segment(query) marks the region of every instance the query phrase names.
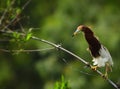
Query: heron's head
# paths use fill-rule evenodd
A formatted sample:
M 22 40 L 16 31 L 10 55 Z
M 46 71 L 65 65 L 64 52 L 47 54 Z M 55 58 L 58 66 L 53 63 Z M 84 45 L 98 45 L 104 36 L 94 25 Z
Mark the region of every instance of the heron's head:
M 73 34 L 72 36 L 74 37 L 75 36 L 79 33 L 81 32 L 88 33 L 89 33 L 89 34 L 93 32 L 89 29 L 91 28 L 88 28 L 88 27 L 84 25 L 79 25 L 81 26 L 78 26 L 76 30 Z

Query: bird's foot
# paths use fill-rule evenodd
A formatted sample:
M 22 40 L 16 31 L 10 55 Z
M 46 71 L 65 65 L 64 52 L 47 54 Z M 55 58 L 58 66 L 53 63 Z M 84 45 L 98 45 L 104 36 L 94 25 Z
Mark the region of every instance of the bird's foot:
M 104 79 L 108 79 L 108 74 L 106 73 L 104 74 L 102 74 L 102 76 Z
M 98 66 L 91 66 L 91 69 L 95 71 L 97 70 Z

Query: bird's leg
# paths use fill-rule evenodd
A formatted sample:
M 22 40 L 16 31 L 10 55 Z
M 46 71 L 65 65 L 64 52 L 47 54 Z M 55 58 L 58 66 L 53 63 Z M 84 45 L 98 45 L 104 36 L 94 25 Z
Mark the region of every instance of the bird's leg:
M 98 66 L 91 66 L 91 69 L 95 71 L 97 70 Z
M 112 70 L 109 64 L 110 63 L 106 63 L 105 68 L 105 74 L 103 74 L 103 78 L 107 79 L 108 77 L 108 71 Z

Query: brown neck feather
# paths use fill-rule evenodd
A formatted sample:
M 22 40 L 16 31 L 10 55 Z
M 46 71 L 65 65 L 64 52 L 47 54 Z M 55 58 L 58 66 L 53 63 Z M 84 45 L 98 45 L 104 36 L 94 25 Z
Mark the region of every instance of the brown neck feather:
M 89 29 L 84 29 L 87 31 L 84 31 L 86 41 L 88 42 L 90 51 L 93 57 L 97 57 L 100 56 L 99 51 L 101 47 L 101 44 L 100 43 L 94 35 L 94 33 Z

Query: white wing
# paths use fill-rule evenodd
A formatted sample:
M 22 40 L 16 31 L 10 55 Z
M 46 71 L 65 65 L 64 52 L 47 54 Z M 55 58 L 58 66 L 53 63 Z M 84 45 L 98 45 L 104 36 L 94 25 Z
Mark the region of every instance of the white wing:
M 101 49 L 99 51 L 100 56 L 96 58 L 93 58 L 93 63 L 94 61 L 93 65 L 97 65 L 99 67 L 104 67 L 106 63 L 109 63 L 112 67 L 113 63 L 112 58 L 108 50 L 107 51 L 107 47 L 106 49 L 103 45 L 101 45 Z

